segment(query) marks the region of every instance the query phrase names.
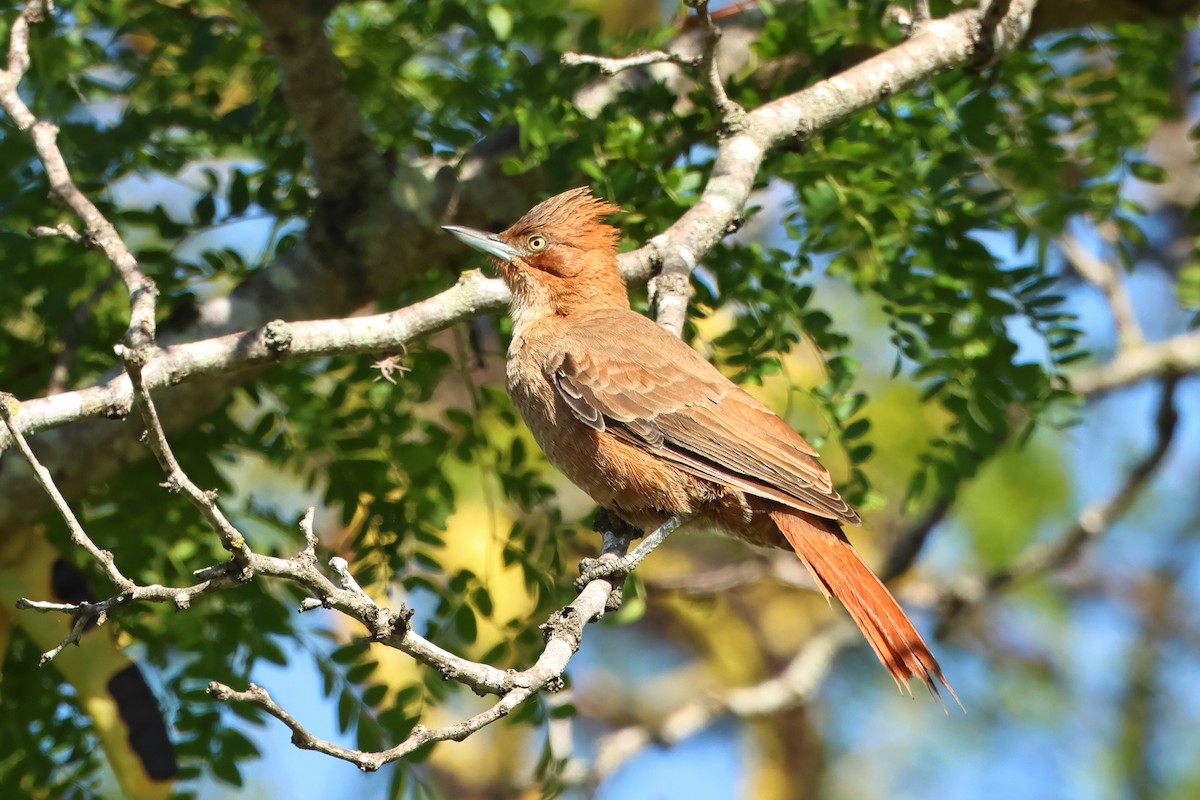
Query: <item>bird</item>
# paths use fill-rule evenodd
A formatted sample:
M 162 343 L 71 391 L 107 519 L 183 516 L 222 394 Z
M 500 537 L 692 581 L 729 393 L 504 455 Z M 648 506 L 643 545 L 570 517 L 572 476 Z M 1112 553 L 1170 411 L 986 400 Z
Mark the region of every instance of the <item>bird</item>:
M 912 694 L 910 681 L 919 680 L 937 697 L 939 683 L 958 701 L 931 650 L 887 588 L 859 556 L 841 529 L 843 524 L 860 525 L 859 515 L 838 493 L 816 450 L 768 407 L 727 378 L 687 343 L 632 309 L 616 257 L 619 231 L 604 218 L 623 210 L 584 186 L 550 197 L 530 210 L 498 234 L 461 226 L 442 226 L 464 243 L 491 256 L 511 295 L 512 335 L 506 362 L 506 391 L 549 461 L 604 509 L 630 525 L 648 532 L 675 518 L 706 525 L 756 545 L 794 550 L 824 596 L 838 598 L 901 690 Z

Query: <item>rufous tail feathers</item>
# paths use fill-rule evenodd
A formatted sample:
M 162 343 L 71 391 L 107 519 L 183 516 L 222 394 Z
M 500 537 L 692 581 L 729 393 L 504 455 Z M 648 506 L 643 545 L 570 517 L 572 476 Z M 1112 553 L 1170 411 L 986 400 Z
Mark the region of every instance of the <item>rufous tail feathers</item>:
M 910 679 L 919 678 L 935 697 L 939 695 L 937 682 L 941 683 L 958 703 L 957 697 L 927 645 L 889 591 L 858 555 L 835 522 L 788 509 L 770 511 L 771 517 L 812 575 L 821 591 L 828 597 L 832 595 L 841 601 L 897 684 L 911 694 Z

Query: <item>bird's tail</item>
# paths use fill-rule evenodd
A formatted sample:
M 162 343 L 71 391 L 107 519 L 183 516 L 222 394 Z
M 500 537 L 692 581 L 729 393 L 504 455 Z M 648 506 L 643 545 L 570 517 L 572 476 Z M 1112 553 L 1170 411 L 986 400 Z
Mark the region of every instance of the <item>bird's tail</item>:
M 941 683 L 958 703 L 957 697 L 927 645 L 887 588 L 862 560 L 847 540 L 836 522 L 788 509 L 770 511 L 770 516 L 801 559 L 826 597 L 835 596 L 842 602 L 884 665 L 901 688 L 911 694 L 910 679 L 918 678 L 938 697 L 937 681 Z

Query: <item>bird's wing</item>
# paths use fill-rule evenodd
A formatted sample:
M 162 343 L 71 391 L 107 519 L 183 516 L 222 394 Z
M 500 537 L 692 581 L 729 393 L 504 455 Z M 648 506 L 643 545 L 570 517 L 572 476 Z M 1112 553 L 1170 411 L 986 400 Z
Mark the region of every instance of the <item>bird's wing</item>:
M 858 524 L 858 516 L 833 488 L 830 476 L 818 460 L 816 450 L 769 409 L 726 378 L 687 345 L 642 316 L 630 311 L 614 310 L 580 320 L 560 342 L 544 365 L 545 373 L 574 415 L 585 424 L 675 463 L 692 474 L 820 516 Z

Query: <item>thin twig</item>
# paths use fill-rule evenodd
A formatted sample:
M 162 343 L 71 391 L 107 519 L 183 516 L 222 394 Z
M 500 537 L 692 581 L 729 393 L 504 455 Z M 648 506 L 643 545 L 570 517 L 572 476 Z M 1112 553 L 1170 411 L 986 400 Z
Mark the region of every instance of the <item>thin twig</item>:
M 722 35 L 720 28 L 716 25 L 710 13 L 708 0 L 684 0 L 688 5 L 694 7 L 703 27 L 705 40 L 699 66 L 702 80 L 706 90 L 718 113 L 721 120 L 723 133 L 728 134 L 743 130 L 746 124 L 747 112 L 743 107 L 728 97 L 720 71 L 717 52 Z
M 597 754 L 591 770 L 584 777 L 593 786 L 650 745 L 669 747 L 709 726 L 726 715 L 742 718 L 767 716 L 799 707 L 812 700 L 841 650 L 857 640 L 857 631 L 850 623 L 838 622 L 829 626 L 809 639 L 786 666 L 776 675 L 755 685 L 730 689 L 721 693 L 704 695 L 677 708 L 656 724 L 630 725 L 605 736 L 597 743 Z
M 53 14 L 53 3 L 48 0 L 29 0 L 11 27 L 7 69 L 0 71 L 0 105 L 20 130 L 29 136 L 46 173 L 52 195 L 72 210 L 85 225 L 82 235 L 62 226 L 52 229 L 74 241 L 84 240 L 104 253 L 125 285 L 130 298 L 130 323 L 124 339 L 132 348 L 152 347 L 155 339 L 156 286 L 140 269 L 134 257 L 115 228 L 83 192 L 75 184 L 57 143 L 58 127 L 50 122 L 38 119 L 22 99 L 18 88 L 29 67 L 29 27 Z M 34 235 L 41 235 L 45 229 L 39 228 Z
M 1113 316 L 1118 336 L 1119 349 L 1127 350 L 1142 346 L 1146 340 L 1139 323 L 1119 267 L 1091 254 L 1074 235 L 1065 234 L 1057 239 L 1057 243 L 1065 259 L 1082 277 L 1097 287 L 1104 295 Z
M 405 740 L 393 747 L 380 752 L 367 752 L 344 747 L 317 737 L 310 733 L 289 713 L 277 704 L 263 688 L 251 682 L 246 691 L 236 691 L 224 684 L 214 681 L 209 684 L 207 691 L 214 698 L 226 703 L 241 702 L 257 706 L 284 723 L 292 732 L 291 742 L 300 749 L 315 751 L 353 763 L 365 772 L 373 772 L 388 763 L 401 759 L 426 745 L 447 740 L 462 741 L 474 733 L 506 716 L 535 690 L 528 689 L 514 690 L 488 709 L 461 722 L 443 727 L 430 729 L 422 725 L 416 725 Z
M 158 416 L 157 410 L 143 378 L 142 369 L 149 351 L 117 345 L 117 352 L 124 362 L 146 430 L 145 442 L 158 461 L 166 476 L 165 486 L 172 492 L 181 492 L 202 514 L 219 537 L 224 547 L 249 571 L 252 553 L 244 538 L 216 504 L 216 491 L 202 491 L 182 469 L 171 448 Z
M 51 474 L 38 459 L 14 420 L 14 413 L 18 407 L 15 397 L 5 392 L 0 392 L 0 415 L 9 433 L 33 471 L 37 481 L 49 496 L 68 528 L 71 542 L 86 551 L 103 570 L 112 583 L 123 592 L 132 590 L 137 585 L 120 572 L 110 551 L 100 549 L 90 538 L 55 483 Z
M 912 14 L 911 23 L 914 29 L 918 28 L 932 18 L 929 5 L 929 0 L 912 0 L 911 4 L 912 8 L 911 12 Z
M 572 52 L 564 53 L 560 59 L 562 64 L 569 67 L 587 65 L 598 66 L 603 74 L 614 75 L 626 70 L 661 63 L 671 63 L 692 69 L 700 64 L 700 59 L 684 55 L 662 51 L 640 51 L 632 55 L 620 58 L 610 58 Z

